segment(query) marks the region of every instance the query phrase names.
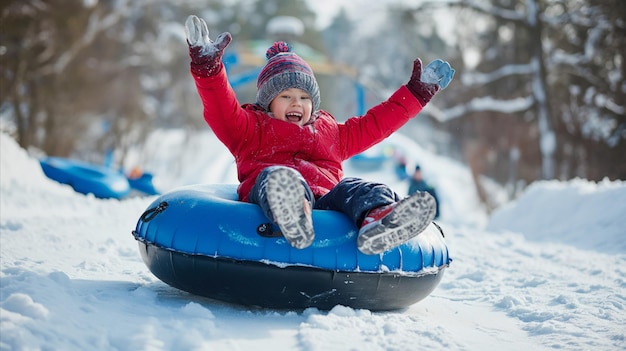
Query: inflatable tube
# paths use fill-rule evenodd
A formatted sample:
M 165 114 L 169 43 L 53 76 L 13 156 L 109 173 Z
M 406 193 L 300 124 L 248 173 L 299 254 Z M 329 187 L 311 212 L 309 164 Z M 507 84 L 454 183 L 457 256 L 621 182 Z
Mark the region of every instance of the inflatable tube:
M 153 181 L 153 175 L 149 173 L 143 173 L 136 177 L 127 176 L 127 179 L 131 188 L 140 192 L 147 195 L 159 195 L 160 193 L 155 187 Z
M 316 237 L 310 248 L 294 249 L 283 237 L 274 235 L 275 227 L 268 223 L 258 206 L 237 201 L 236 185 L 194 185 L 168 192 L 152 202 L 139 220 L 133 234 L 138 242 L 140 253 L 146 265 L 155 276 L 171 286 L 195 294 L 233 303 L 279 309 L 303 309 L 311 307 L 327 310 L 337 305 L 374 310 L 390 310 L 404 308 L 422 300 L 436 288 L 451 260 L 443 235 L 438 226 L 431 224 L 424 233 L 399 247 L 379 255 L 364 255 L 356 247 L 357 228 L 343 214 L 332 211 L 313 210 L 313 218 Z
M 121 199 L 130 193 L 130 186 L 125 176 L 111 169 L 101 166 L 91 164 L 84 162 L 57 157 L 47 157 L 40 160 L 40 164 L 44 173 L 47 177 L 60 183 L 70 185 L 77 192 L 84 194 L 90 193 L 99 198 L 112 198 Z
M 389 156 L 382 154 L 373 154 L 361 153 L 353 156 L 349 159 L 350 165 L 360 170 L 376 170 L 381 168 L 386 162 L 390 160 Z

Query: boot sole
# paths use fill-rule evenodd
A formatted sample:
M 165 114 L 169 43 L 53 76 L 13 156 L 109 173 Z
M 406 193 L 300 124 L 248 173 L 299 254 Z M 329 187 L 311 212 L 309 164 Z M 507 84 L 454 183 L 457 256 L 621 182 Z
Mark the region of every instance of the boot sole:
M 380 221 L 371 223 L 361 229 L 358 238 L 358 247 L 361 252 L 369 255 L 378 254 L 400 245 L 415 237 L 424 231 L 434 219 L 436 211 L 436 201 L 431 195 L 425 192 L 418 192 L 404 199 L 401 199 L 391 212 Z
M 278 169 L 268 175 L 267 188 L 267 200 L 276 224 L 279 226 L 282 234 L 290 244 L 292 246 L 299 249 L 305 248 L 311 245 L 314 239 L 314 232 L 310 212 L 306 213 L 304 206 L 305 195 L 303 186 L 297 174 L 292 169 Z

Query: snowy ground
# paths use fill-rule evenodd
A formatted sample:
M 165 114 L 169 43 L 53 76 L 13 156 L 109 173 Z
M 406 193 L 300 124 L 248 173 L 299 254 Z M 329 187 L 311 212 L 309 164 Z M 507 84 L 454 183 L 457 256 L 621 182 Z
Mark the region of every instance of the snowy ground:
M 502 207 L 489 219 L 480 209 L 467 170 L 453 161 L 429 153 L 397 135 L 387 143 L 405 152 L 411 162 L 420 162 L 428 179 L 437 186 L 443 200 L 441 223 L 454 259 L 438 288 L 427 298 L 403 311 L 376 313 L 339 306 L 328 312 L 313 309 L 291 312 L 244 308 L 190 295 L 170 287 L 153 277 L 142 261 L 131 233 L 137 219 L 155 197 L 137 197 L 124 200 L 101 200 L 75 193 L 70 188 L 46 179 L 37 163 L 8 136 L 0 134 L 0 350 L 405 350 L 625 350 L 626 342 L 626 185 L 623 181 L 594 183 L 583 180 L 535 183 L 515 202 Z M 136 160 L 160 178 L 162 189 L 199 182 L 234 182 L 234 165 L 223 147 L 207 132 L 194 138 L 175 132 L 162 132 L 147 149 L 153 154 L 136 153 Z M 347 173 L 385 181 L 402 193 L 407 186 L 395 180 L 389 166 L 374 172 L 359 171 L 347 165 Z

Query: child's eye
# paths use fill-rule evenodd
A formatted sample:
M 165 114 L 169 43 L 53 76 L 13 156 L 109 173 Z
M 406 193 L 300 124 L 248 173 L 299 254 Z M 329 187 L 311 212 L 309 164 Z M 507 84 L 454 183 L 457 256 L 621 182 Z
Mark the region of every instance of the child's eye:
M 301 99 L 306 100 L 310 99 L 310 97 L 308 96 L 302 96 Z

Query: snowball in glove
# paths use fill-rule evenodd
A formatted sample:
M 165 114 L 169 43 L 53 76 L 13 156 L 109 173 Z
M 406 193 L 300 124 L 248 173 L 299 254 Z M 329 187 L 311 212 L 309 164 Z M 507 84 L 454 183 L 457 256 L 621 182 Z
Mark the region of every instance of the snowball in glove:
M 449 84 L 453 78 L 455 71 L 448 62 L 439 59 L 432 61 L 422 72 L 422 62 L 418 57 L 414 62 L 413 72 L 409 81 L 406 86 L 420 102 L 424 106 L 428 103 L 435 94 L 441 89 L 445 89 Z
M 193 74 L 198 76 L 209 77 L 218 73 L 221 67 L 224 50 L 228 46 L 232 39 L 231 33 L 225 32 L 220 34 L 214 42 L 209 39 L 209 32 L 205 21 L 192 14 L 187 19 L 185 25 L 185 30 L 189 47 L 189 53 L 191 60 L 191 70 Z

